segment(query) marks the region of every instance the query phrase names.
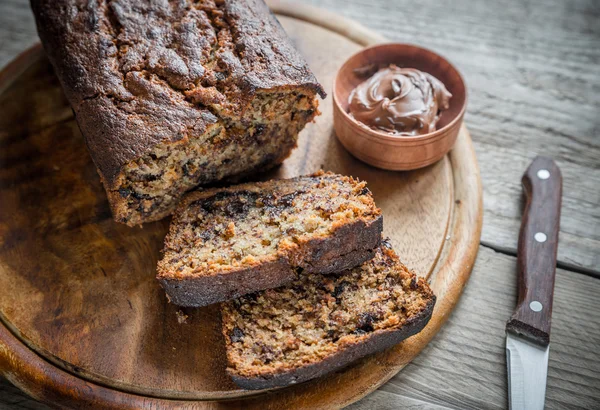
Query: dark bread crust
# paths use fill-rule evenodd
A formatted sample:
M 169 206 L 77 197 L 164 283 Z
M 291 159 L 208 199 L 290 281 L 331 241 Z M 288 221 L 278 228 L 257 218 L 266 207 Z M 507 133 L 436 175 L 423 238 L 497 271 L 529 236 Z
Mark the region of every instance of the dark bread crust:
M 125 166 L 150 152 L 158 144 L 169 144 L 201 138 L 210 126 L 240 120 L 257 94 L 261 92 L 300 91 L 314 97 L 317 93 L 325 98 L 325 93 L 300 54 L 296 51 L 279 23 L 262 0 L 208 0 L 161 3 L 144 0 L 103 0 L 86 2 L 74 0 L 31 0 L 40 39 L 68 98 L 106 190 L 116 219 L 121 220 L 128 203 L 115 192 L 123 183 Z M 259 165 L 266 169 L 282 161 L 295 145 L 295 136 L 291 135 L 292 144 L 282 144 L 278 154 L 265 157 Z M 163 215 L 142 215 L 142 220 L 157 220 Z M 244 171 L 256 171 L 256 163 Z
M 322 361 L 286 372 L 273 374 L 268 377 L 243 377 L 228 369 L 228 374 L 237 385 L 245 389 L 255 390 L 282 387 L 304 382 L 324 375 L 340 369 L 363 357 L 389 348 L 418 333 L 428 324 L 433 312 L 436 298 L 434 295 L 423 311 L 408 320 L 401 328 L 393 330 L 379 330 L 372 333 L 365 339 L 333 354 Z
M 116 178 L 125 164 L 142 155 L 157 144 L 165 140 L 177 141 L 187 132 L 202 133 L 207 125 L 217 120 L 209 110 L 199 108 L 188 102 L 177 87 L 181 83 L 198 81 L 204 73 L 203 67 L 193 67 L 193 58 L 202 58 L 189 49 L 178 54 L 183 61 L 164 59 L 165 66 L 160 68 L 170 86 L 154 84 L 141 76 L 133 68 L 124 72 L 115 67 L 111 56 L 120 53 L 114 42 L 122 25 L 132 22 L 128 28 L 140 38 L 145 38 L 148 25 L 156 25 L 188 48 L 198 47 L 198 53 L 207 47 L 200 33 L 198 38 L 184 38 L 187 33 L 173 31 L 172 23 L 181 17 L 182 10 L 162 9 L 162 20 L 150 19 L 152 6 L 145 1 L 113 0 L 108 6 L 104 1 L 80 2 L 73 0 L 31 0 L 40 38 L 74 110 L 91 152 L 92 157 L 106 183 L 111 187 L 115 187 Z M 218 63 L 226 66 L 229 75 L 227 87 L 233 87 L 241 109 L 258 90 L 309 88 L 325 97 L 325 93 L 302 57 L 295 49 L 277 20 L 262 0 L 226 0 L 221 7 L 234 33 L 232 51 L 223 53 Z M 124 110 L 121 105 L 135 100 L 149 101 L 144 109 Z M 187 64 L 192 70 L 182 76 L 180 64 Z M 154 40 L 146 39 L 154 47 Z
M 345 176 L 320 171 L 312 175 L 280 180 L 274 180 L 192 192 L 186 195 L 175 211 L 169 232 L 165 239 L 164 255 L 157 266 L 157 277 L 173 304 L 197 307 L 232 299 L 261 290 L 282 286 L 296 279 L 300 272 L 325 274 L 338 272 L 355 267 L 372 258 L 381 241 L 383 218 L 364 182 Z M 365 208 L 353 210 L 358 214 L 334 221 L 327 220 L 331 225 L 326 234 L 312 232 L 290 244 L 279 244 L 260 259 L 242 265 L 218 264 L 216 268 L 199 267 L 198 263 L 210 261 L 211 253 L 206 257 L 191 256 L 185 260 L 185 249 L 207 249 L 218 238 L 209 236 L 200 242 L 194 242 L 197 237 L 212 230 L 211 224 L 218 220 L 218 224 L 241 223 L 259 220 L 257 214 L 249 218 L 247 211 L 261 209 L 268 213 L 280 207 L 293 214 L 304 209 L 314 210 L 317 204 L 332 206 L 331 212 L 337 209 L 360 205 Z M 243 198 L 246 207 L 233 207 L 234 212 L 223 221 L 219 219 L 222 212 Z M 309 201 L 325 194 L 331 196 L 316 202 Z M 286 231 L 281 238 L 290 240 L 294 235 Z M 234 237 L 245 236 L 236 227 Z M 268 223 L 261 221 L 257 229 L 263 229 Z M 184 269 L 190 265 L 194 266 L 189 272 Z M 337 197 L 339 205 L 331 205 Z M 198 231 L 187 231 L 191 226 Z M 225 241 L 222 246 L 231 246 Z
M 374 258 L 352 269 L 330 275 L 305 275 L 285 286 L 260 292 L 221 304 L 222 330 L 226 345 L 228 362 L 227 372 L 237 384 L 246 389 L 268 389 L 303 382 L 341 368 L 362 357 L 392 346 L 417 333 L 425 327 L 433 314 L 436 298 L 424 279 L 418 277 L 403 265 L 387 240 L 382 240 L 381 245 L 375 252 Z
M 360 220 L 337 229 L 331 237 L 313 239 L 302 245 L 297 255 L 298 264 L 292 264 L 290 260 L 282 258 L 251 268 L 227 273 L 223 275 L 199 276 L 188 278 L 177 278 L 161 275 L 157 278 L 165 290 L 171 302 L 177 305 L 187 307 L 199 307 L 235 298 L 257 291 L 286 285 L 298 277 L 297 269 L 298 265 L 308 273 L 330 273 L 342 271 L 357 266 L 373 257 L 374 251 L 380 244 L 384 218 L 381 215 L 372 221 Z

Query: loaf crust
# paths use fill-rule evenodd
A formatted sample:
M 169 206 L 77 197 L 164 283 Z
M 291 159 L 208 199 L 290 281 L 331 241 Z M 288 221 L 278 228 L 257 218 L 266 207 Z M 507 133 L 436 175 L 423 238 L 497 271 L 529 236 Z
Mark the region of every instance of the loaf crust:
M 161 218 L 170 213 L 182 194 L 197 184 L 205 184 L 266 169 L 282 162 L 296 145 L 297 132 L 318 113 L 315 94 L 326 95 L 304 60 L 294 48 L 279 23 L 262 0 L 211 0 L 168 2 L 155 2 L 131 0 L 105 0 L 86 2 L 74 0 L 31 0 L 41 40 L 67 96 L 103 182 L 116 220 L 132 225 Z M 186 154 L 192 158 L 193 172 L 189 172 Z M 288 105 L 275 106 L 278 100 L 285 101 Z M 295 112 L 290 117 L 284 118 L 286 112 Z
M 266 389 L 285 386 L 309 380 L 342 368 L 362 357 L 386 349 L 419 332 L 426 326 L 431 317 L 436 299 L 424 280 L 417 277 L 402 265 L 388 243 L 384 241 L 373 259 L 354 269 L 340 274 L 334 280 L 329 276 L 301 278 L 286 286 L 261 292 L 222 304 L 223 332 L 227 349 L 228 363 L 227 371 L 237 385 L 246 389 Z M 376 301 L 382 298 L 381 293 L 391 288 L 397 297 L 395 310 L 377 314 L 377 310 L 392 303 L 388 300 L 382 305 L 365 303 L 362 307 L 367 311 L 356 311 L 353 304 L 341 305 L 338 299 L 360 297 L 357 292 L 373 286 Z M 306 311 L 302 306 L 303 300 L 308 300 L 310 310 Z M 293 349 L 302 349 L 303 343 L 306 353 L 295 354 Z M 346 279 L 359 281 L 342 286 Z M 311 342 L 306 345 L 302 338 L 306 336 Z M 325 311 L 330 313 L 325 319 L 321 314 Z M 346 313 L 347 321 L 339 320 Z M 295 319 L 296 327 L 290 328 Z M 358 285 L 358 289 L 353 289 L 352 285 Z M 343 314 L 337 309 L 344 309 Z
M 380 244 L 383 225 L 382 213 L 375 205 L 365 183 L 343 176 L 323 172 L 310 176 L 260 183 L 244 184 L 232 187 L 191 193 L 184 198 L 175 213 L 169 233 L 165 240 L 164 256 L 158 264 L 157 277 L 172 303 L 182 306 L 202 306 L 234 298 L 259 290 L 280 286 L 290 282 L 299 276 L 314 273 L 332 273 L 351 268 L 373 257 L 373 251 Z M 237 264 L 211 264 L 200 257 L 190 256 L 191 248 L 206 249 L 214 239 L 204 240 L 197 238 L 229 224 L 250 223 L 247 216 L 222 216 L 221 208 L 239 206 L 237 202 L 219 202 L 214 213 L 200 210 L 217 197 L 225 197 L 224 201 L 249 197 L 247 212 L 262 212 L 262 217 L 272 212 L 280 212 L 282 216 L 276 215 L 272 222 L 266 222 L 264 228 L 294 214 L 300 215 L 297 225 L 302 226 L 307 221 L 301 219 L 306 211 L 311 218 L 313 210 L 303 210 L 303 206 L 315 206 L 309 202 L 313 195 L 317 197 L 324 195 L 336 203 L 330 202 L 323 197 L 320 203 L 332 205 L 331 215 L 340 215 L 337 207 L 350 207 L 356 204 L 363 209 L 352 212 L 363 214 L 334 221 L 322 220 L 322 224 L 331 224 L 317 234 L 306 233 L 299 230 L 293 233 L 279 232 L 271 250 L 261 255 L 261 248 Z M 218 248 L 237 245 L 218 238 L 223 243 Z M 247 232 L 238 234 L 245 240 L 252 235 Z M 293 197 L 286 206 L 280 206 L 281 202 Z M 272 205 L 254 205 L 266 202 L 267 197 Z M 200 223 L 196 219 L 196 213 L 201 214 Z M 215 218 L 222 218 L 216 226 Z M 257 230 L 264 227 L 259 223 Z

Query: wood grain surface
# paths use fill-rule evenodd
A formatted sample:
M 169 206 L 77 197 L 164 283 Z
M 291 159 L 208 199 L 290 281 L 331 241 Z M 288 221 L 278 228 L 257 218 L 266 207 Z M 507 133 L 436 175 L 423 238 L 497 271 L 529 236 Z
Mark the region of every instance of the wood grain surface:
M 181 321 L 177 306 L 170 304 L 154 278 L 156 266 L 168 220 L 131 229 L 112 222 L 104 193 L 77 126 L 47 60 L 38 46 L 10 64 L 1 76 L 8 83 L 0 97 L 0 110 L 8 114 L 0 119 L 0 191 L 2 246 L 0 250 L 0 316 L 7 329 L 2 329 L 0 369 L 32 396 L 51 403 L 115 407 L 175 406 L 165 399 L 190 399 L 209 400 L 255 396 L 257 392 L 240 390 L 226 377 L 224 349 L 217 306 L 183 310 L 188 319 Z M 430 324 L 417 336 L 344 370 L 313 382 L 298 385 L 240 405 L 261 408 L 335 408 L 352 403 L 381 385 L 414 358 L 438 331 L 457 302 L 472 268 L 480 238 L 482 211 L 480 177 L 469 135 L 464 127 L 450 155 L 434 165 L 409 173 L 394 173 L 372 168 L 351 157 L 341 146 L 333 134 L 331 104 L 322 105 L 322 115 L 302 133 L 299 146 L 290 159 L 270 176 L 285 177 L 315 172 L 319 167 L 366 180 L 386 218 L 384 231 L 406 263 L 431 280 L 431 286 L 438 299 Z M 368 37 L 359 44 L 333 31 L 295 18 L 293 9 L 281 4 L 275 9 L 286 14 L 279 19 L 326 89 L 330 90 L 333 75 L 347 57 L 371 41 Z M 202 409 L 209 405 L 187 402 L 179 403 Z M 28 347 L 57 367 L 40 361 Z M 22 61 L 33 62 L 23 71 Z M 157 397 L 155 402 L 139 395 Z M 236 407 L 231 401 L 222 408 Z M 31 59 L 37 49 L 39 60 Z M 19 347 L 16 337 L 26 345 Z
M 552 159 L 540 156 L 535 158 L 522 177 L 524 195 L 526 199 L 519 236 L 517 263 L 518 293 L 517 306 L 506 327 L 507 331 L 521 335 L 545 347 L 549 344 L 550 336 L 557 251 L 562 195 L 562 178 L 560 170 Z M 538 304 L 540 309 L 534 309 L 532 303 Z
M 418 409 L 449 408 L 506 409 L 506 375 L 504 355 L 504 326 L 516 303 L 516 246 L 523 202 L 520 181 L 522 173 L 537 153 L 553 157 L 562 169 L 565 183 L 559 250 L 559 265 L 566 268 L 557 270 L 551 343 L 549 378 L 546 404 L 549 409 L 573 408 L 594 409 L 600 401 L 598 355 L 600 315 L 595 302 L 600 288 L 596 278 L 600 276 L 599 242 L 600 238 L 599 145 L 600 80 L 597 67 L 600 63 L 600 3 L 594 0 L 510 0 L 490 1 L 468 0 L 425 0 L 418 2 L 403 0 L 306 0 L 312 3 L 358 21 L 394 41 L 406 41 L 430 48 L 449 58 L 465 75 L 470 94 L 466 120 L 472 134 L 480 164 L 485 192 L 483 242 L 472 277 L 458 306 L 441 332 L 415 360 L 383 387 L 351 407 L 355 409 L 392 409 L 407 407 Z M 0 67 L 38 40 L 27 0 L 1 0 L 0 5 Z M 4 380 L 0 385 L 0 408 L 45 408 Z

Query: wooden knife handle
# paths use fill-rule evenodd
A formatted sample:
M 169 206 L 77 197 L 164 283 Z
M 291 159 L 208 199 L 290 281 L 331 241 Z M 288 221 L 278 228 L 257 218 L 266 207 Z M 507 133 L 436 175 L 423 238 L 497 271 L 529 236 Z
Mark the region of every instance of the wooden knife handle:
M 518 266 L 518 301 L 516 310 L 507 324 L 507 330 L 522 335 L 531 341 L 544 346 L 549 344 L 556 263 L 562 192 L 562 176 L 560 170 L 551 158 L 537 156 L 524 174 L 522 181 L 526 202 L 519 237 L 517 262 Z

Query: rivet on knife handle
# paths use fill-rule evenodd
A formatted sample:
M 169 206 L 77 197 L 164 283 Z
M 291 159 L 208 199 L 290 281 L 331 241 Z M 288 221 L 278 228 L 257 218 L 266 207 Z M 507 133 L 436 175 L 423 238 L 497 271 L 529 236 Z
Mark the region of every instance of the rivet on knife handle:
M 518 262 L 518 301 L 516 309 L 507 325 L 507 330 L 520 335 L 538 344 L 546 346 L 549 342 L 559 227 L 562 191 L 562 176 L 560 170 L 551 158 L 537 157 L 526 171 L 522 180 L 526 201 L 519 238 L 517 264 Z

